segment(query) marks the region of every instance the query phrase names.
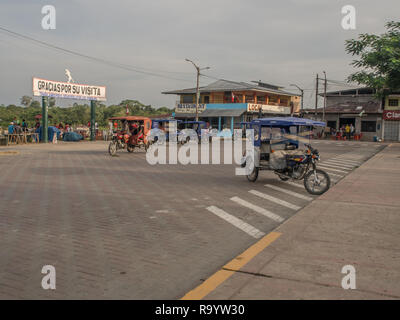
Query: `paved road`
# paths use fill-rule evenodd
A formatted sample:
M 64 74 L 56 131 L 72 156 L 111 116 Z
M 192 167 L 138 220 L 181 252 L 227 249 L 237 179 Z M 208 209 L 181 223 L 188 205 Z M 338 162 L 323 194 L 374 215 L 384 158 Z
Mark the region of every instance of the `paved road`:
M 144 152 L 120 152 L 118 158 L 107 155 L 107 145 L 102 142 L 91 143 L 87 142 L 0 148 L 0 184 L 2 188 L 0 195 L 0 298 L 57 298 L 172 299 L 180 298 L 256 241 L 261 236 L 271 231 L 315 198 L 307 193 L 301 185 L 282 182 L 272 172 L 262 172 L 256 184 L 248 182 L 245 177 L 234 175 L 234 165 L 148 165 Z M 316 141 L 312 144 L 320 150 L 322 158 L 321 168 L 329 172 L 334 183 L 383 148 L 383 144 L 359 142 Z M 41 289 L 42 265 L 54 265 L 57 273 L 57 290 L 46 290 Z M 1 154 L 5 150 L 19 152 L 16 154 Z

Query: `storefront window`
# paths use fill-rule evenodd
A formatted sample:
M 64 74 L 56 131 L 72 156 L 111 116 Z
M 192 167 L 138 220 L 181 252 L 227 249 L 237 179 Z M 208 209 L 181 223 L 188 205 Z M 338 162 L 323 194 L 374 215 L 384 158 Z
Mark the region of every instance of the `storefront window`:
M 389 99 L 388 101 L 388 105 L 394 107 L 400 106 L 399 105 L 399 100 L 397 99 Z
M 260 104 L 265 104 L 266 101 L 265 96 L 257 96 L 257 103 Z
M 182 98 L 182 103 L 192 103 L 194 102 L 193 95 L 183 95 Z
M 254 96 L 250 95 L 246 95 L 245 98 L 245 102 L 248 103 L 254 103 Z
M 362 121 L 361 124 L 361 132 L 376 132 L 376 121 Z

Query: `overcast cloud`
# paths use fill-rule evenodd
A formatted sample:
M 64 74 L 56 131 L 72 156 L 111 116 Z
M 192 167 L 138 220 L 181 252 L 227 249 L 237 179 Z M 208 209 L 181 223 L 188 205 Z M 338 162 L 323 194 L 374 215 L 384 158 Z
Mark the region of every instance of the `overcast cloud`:
M 117 103 L 124 99 L 136 99 L 146 104 L 171 107 L 175 105 L 176 96 L 162 95 L 161 91 L 195 86 L 195 75 L 193 66 L 184 60 L 186 57 L 211 68 L 207 73 L 215 77 L 239 81 L 261 80 L 287 87 L 293 82 L 306 89 L 313 89 L 315 74 L 326 70 L 329 79 L 344 80 L 352 70 L 348 64 L 353 59 L 344 53 L 344 41 L 361 33 L 382 33 L 387 21 L 399 19 L 400 0 L 285 0 L 277 1 L 255 0 L 204 0 L 200 1 L 184 0 L 145 1 L 123 0 L 110 1 L 100 0 L 38 1 L 18 0 L 0 0 L 0 26 L 52 44 L 93 56 L 141 68 L 180 80 L 167 79 L 131 72 L 52 50 L 0 33 L 0 104 L 18 103 L 22 95 L 32 95 L 32 76 L 55 80 L 65 81 L 64 69 L 68 68 L 77 82 L 107 86 L 108 104 Z M 341 26 L 341 7 L 348 4 L 356 7 L 357 30 L 344 31 Z M 56 6 L 57 30 L 43 30 L 41 26 L 41 7 L 50 4 Z M 312 105 L 312 91 L 306 91 L 306 105 Z M 203 77 L 201 83 L 206 84 L 215 80 Z M 63 105 L 71 104 L 75 101 L 64 101 Z

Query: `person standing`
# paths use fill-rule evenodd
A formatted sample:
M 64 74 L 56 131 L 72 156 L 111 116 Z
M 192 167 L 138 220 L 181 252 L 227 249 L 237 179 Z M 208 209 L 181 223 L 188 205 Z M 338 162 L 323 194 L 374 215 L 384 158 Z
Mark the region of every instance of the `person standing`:
M 9 134 L 13 134 L 14 132 L 14 122 L 11 122 L 9 126 L 8 127 L 8 132 Z
M 24 118 L 22 121 L 22 130 L 23 132 L 27 132 L 28 131 L 28 127 L 26 122 Z
M 352 139 L 354 139 L 355 129 L 355 128 L 352 123 L 350 126 L 350 135 Z
M 346 123 L 345 130 L 347 140 L 350 140 L 350 126 L 347 124 Z

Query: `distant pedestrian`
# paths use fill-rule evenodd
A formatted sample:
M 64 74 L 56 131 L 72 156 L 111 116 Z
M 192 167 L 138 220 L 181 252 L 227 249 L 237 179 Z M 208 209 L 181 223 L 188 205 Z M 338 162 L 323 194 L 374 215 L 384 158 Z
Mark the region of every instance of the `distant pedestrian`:
M 350 140 L 350 126 L 347 124 L 345 128 L 345 131 L 347 140 Z
M 9 126 L 8 127 L 8 132 L 9 134 L 13 134 L 14 132 L 14 122 L 11 122 Z
M 26 122 L 24 118 L 22 121 L 22 130 L 23 132 L 27 132 L 28 131 L 28 127 Z
M 350 134 L 352 139 L 354 139 L 355 129 L 355 128 L 352 123 L 350 126 Z

